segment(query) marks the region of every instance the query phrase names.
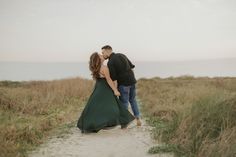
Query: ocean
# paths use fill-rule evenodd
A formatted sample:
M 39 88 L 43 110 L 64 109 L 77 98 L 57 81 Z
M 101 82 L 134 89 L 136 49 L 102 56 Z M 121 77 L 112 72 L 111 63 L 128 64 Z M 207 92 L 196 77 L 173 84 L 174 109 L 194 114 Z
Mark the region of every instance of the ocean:
M 164 78 L 173 76 L 174 77 L 185 75 L 189 75 L 197 77 L 203 76 L 210 77 L 236 77 L 236 58 L 231 59 L 221 59 L 203 60 L 181 61 L 173 61 L 137 62 L 133 62 L 136 66 L 134 70 L 137 79 L 143 78 L 147 78 L 158 77 Z M 51 80 L 68 78 L 75 77 L 79 77 L 91 79 L 90 71 L 87 62 L 83 62 L 63 63 L 45 63 L 7 62 L 0 62 L 0 80 L 22 81 L 37 80 Z

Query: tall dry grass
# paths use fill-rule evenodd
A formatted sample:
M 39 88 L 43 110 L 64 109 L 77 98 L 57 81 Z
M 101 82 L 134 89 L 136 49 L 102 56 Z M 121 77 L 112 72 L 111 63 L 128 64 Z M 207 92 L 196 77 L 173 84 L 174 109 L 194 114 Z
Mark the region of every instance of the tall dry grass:
M 88 97 L 93 87 L 93 81 L 80 78 L 67 79 L 50 81 L 38 81 L 22 82 L 0 81 L 0 142 L 0 157 L 6 157 L 27 156 L 27 151 L 42 143 L 48 136 L 53 129 L 59 126 L 73 122 L 77 120 L 80 111 Z
M 165 148 L 161 147 L 154 147 L 149 151 L 156 153 L 174 151 L 177 157 L 178 156 L 209 157 L 231 157 L 236 156 L 236 78 L 210 78 L 204 77 L 200 78 L 196 78 L 189 76 L 183 76 L 183 77 L 163 79 L 158 78 L 148 79 L 140 79 L 138 82 L 138 95 L 141 100 L 144 112 L 149 116 L 150 120 L 149 119 L 150 124 L 154 126 L 153 133 L 153 137 L 158 140 L 161 140 L 166 143 Z

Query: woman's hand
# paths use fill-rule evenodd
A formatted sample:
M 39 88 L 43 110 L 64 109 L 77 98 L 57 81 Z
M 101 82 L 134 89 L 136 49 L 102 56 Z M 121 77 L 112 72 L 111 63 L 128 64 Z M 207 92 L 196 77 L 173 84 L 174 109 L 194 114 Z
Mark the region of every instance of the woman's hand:
M 115 90 L 114 93 L 114 95 L 119 96 L 120 96 L 120 92 L 117 90 Z

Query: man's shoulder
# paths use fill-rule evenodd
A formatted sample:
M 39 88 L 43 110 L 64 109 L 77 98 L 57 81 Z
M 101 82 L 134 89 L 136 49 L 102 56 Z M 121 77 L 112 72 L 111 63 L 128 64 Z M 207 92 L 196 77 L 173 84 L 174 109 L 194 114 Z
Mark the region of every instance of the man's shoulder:
M 125 55 L 122 53 L 113 53 L 112 57 L 109 59 L 108 64 L 113 64 L 114 62 L 114 64 L 118 62 L 119 63 L 120 62 L 120 58 L 127 58 L 126 55 Z
M 126 58 L 127 60 L 127 56 L 125 54 L 121 53 L 116 53 L 116 56 L 113 58 L 120 60 L 120 58 Z
M 125 54 L 121 53 L 116 53 L 117 56 L 125 56 Z
M 108 63 L 111 63 L 116 61 L 118 59 L 116 58 L 120 58 L 118 57 L 123 54 L 119 53 L 114 53 L 113 51 L 112 55 L 108 61 Z

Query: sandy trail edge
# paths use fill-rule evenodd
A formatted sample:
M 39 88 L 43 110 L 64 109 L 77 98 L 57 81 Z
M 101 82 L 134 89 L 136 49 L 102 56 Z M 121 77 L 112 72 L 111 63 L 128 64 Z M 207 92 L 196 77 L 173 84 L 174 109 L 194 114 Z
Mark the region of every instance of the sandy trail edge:
M 121 130 L 119 126 L 115 128 L 108 130 L 102 130 L 95 134 L 81 134 L 79 129 L 75 127 L 71 128 L 71 134 L 68 134 L 66 137 L 62 138 L 53 137 L 46 142 L 46 143 L 41 145 L 38 149 L 34 151 L 29 153 L 29 157 L 126 157 L 130 156 L 141 157 L 147 157 L 151 156 L 160 157 L 172 157 L 172 155 L 164 154 L 160 155 L 154 154 L 156 155 L 151 155 L 147 153 L 148 149 L 152 146 L 157 145 L 150 137 L 150 133 L 151 127 L 146 124 L 144 120 L 143 121 L 144 124 L 140 127 L 137 127 L 134 122 L 130 124 L 127 130 Z

